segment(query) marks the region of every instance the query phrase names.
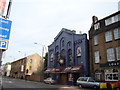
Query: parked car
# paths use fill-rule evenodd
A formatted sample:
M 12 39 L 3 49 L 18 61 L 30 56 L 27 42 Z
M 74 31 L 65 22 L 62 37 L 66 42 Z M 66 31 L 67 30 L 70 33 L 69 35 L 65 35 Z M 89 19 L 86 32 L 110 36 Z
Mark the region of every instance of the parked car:
M 120 90 L 120 80 L 118 80 L 115 84 L 115 86 L 116 90 Z
M 91 77 L 79 77 L 77 80 L 77 85 L 81 88 L 86 87 L 95 88 L 93 89 L 100 88 L 100 83 L 99 82 L 95 82 L 95 80 Z
M 45 78 L 44 83 L 52 84 L 55 84 L 57 82 L 51 77 L 50 77 L 46 79 Z

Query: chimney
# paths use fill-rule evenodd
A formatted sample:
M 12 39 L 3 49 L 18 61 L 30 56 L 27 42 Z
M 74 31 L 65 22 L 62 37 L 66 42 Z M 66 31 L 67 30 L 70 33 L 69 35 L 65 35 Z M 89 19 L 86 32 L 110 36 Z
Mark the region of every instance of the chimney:
M 92 17 L 92 22 L 95 23 L 98 21 L 98 18 L 95 16 Z

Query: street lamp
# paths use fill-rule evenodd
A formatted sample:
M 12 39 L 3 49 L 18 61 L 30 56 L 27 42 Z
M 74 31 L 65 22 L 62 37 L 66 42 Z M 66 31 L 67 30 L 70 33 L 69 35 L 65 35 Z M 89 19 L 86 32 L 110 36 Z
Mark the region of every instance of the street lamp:
M 44 54 L 45 53 L 47 52 L 47 49 L 45 45 L 39 44 L 35 42 L 34 44 L 39 45 L 43 46 L 42 47 L 42 59 Z

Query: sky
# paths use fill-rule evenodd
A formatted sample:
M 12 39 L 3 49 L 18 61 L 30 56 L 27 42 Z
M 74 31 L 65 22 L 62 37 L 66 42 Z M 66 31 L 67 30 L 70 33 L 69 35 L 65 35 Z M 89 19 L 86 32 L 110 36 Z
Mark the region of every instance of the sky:
M 92 16 L 94 16 L 94 15 L 98 17 L 98 19 L 101 19 L 114 13 L 118 11 L 118 1 L 120 0 L 12 0 L 12 5 L 9 19 L 12 21 L 12 25 L 11 30 L 9 42 L 8 49 L 3 55 L 3 59 L 2 60 L 3 64 L 7 62 L 12 62 L 19 59 L 33 54 L 36 53 L 40 54 L 42 57 L 42 50 L 43 46 L 46 46 L 46 49 L 54 40 L 54 39 L 59 32 L 60 32 L 62 28 L 66 28 L 72 30 L 76 30 L 77 34 L 78 33 L 81 31 L 83 33 L 87 33 L 88 35 L 88 32 L 91 26 L 92 22 Z M 33 44 L 36 43 L 38 44 Z

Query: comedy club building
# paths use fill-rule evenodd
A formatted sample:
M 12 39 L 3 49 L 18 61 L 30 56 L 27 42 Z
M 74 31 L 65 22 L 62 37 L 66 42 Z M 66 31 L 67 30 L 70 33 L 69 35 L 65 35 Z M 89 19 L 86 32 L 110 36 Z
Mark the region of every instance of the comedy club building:
M 46 71 L 44 72 L 46 73 L 50 76 L 54 78 L 57 82 L 57 83 L 64 84 L 70 84 L 70 81 L 73 84 L 75 84 L 79 76 L 88 76 L 89 74 L 89 67 L 88 50 L 88 45 L 87 34 L 76 34 L 76 33 L 73 29 L 72 31 L 67 29 L 63 28 L 59 33 L 54 39 L 54 41 L 48 48 L 48 66 Z

